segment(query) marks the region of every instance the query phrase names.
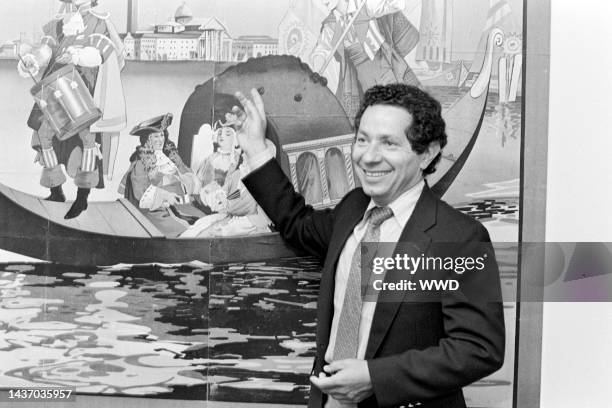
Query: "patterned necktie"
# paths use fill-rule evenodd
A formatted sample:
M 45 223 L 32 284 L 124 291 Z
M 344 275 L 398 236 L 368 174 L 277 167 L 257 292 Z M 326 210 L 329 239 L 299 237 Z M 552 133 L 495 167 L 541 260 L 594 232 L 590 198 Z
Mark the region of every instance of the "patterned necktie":
M 340 313 L 336 338 L 333 354 L 334 361 L 350 358 L 356 358 L 358 349 L 359 335 L 359 328 L 361 316 L 362 306 L 361 284 L 362 280 L 361 261 L 361 254 L 360 245 L 365 242 L 370 242 L 378 244 L 380 240 L 380 225 L 386 220 L 393 216 L 393 211 L 387 207 L 375 207 L 368 212 L 368 224 L 364 237 L 356 249 L 353 257 L 348 277 L 346 289 L 342 309 Z M 369 254 L 368 259 L 373 259 L 375 254 Z

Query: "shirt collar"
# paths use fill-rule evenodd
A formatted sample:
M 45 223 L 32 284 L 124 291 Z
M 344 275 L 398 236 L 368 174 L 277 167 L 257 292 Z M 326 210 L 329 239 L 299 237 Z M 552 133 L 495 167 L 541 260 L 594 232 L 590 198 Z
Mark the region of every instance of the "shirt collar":
M 424 179 L 403 193 L 387 206 L 393 211 L 393 218 L 401 227 L 405 226 L 413 212 L 415 206 L 421 194 L 425 184 Z M 371 209 L 377 206 L 372 199 L 370 202 L 364 215 Z

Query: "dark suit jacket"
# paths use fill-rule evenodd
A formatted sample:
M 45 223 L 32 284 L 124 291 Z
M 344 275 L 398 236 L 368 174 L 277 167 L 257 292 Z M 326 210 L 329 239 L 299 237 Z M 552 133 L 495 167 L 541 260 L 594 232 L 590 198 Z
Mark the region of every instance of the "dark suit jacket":
M 384 298 L 388 292 L 381 292 L 374 315 L 365 357 L 368 363 L 374 394 L 360 403 L 358 407 L 391 407 L 420 402 L 422 407 L 466 407 L 461 388 L 499 369 L 503 363 L 505 336 L 502 304 L 498 301 L 492 302 L 463 298 L 457 294 L 444 292 L 436 302 L 411 301 L 408 297 L 394 302 Z M 333 301 L 336 266 L 344 244 L 356 225 L 362 218 L 370 200 L 360 188 L 350 191 L 335 208 L 317 211 L 306 205 L 275 161 L 271 160 L 244 178 L 244 183 L 274 223 L 281 234 L 290 244 L 324 260 L 322 272 L 317 314 L 316 353 L 313 374 L 318 375 L 324 364 L 324 355 L 328 345 L 333 313 Z M 426 185 L 410 218 L 401 235 L 400 242 L 418 242 L 424 252 L 437 242 L 458 242 L 468 246 L 472 242 L 486 242 L 486 268 L 482 271 L 457 275 L 461 285 L 472 292 L 486 291 L 490 299 L 501 299 L 499 275 L 493 251 L 487 231 L 480 223 L 454 209 L 436 197 Z M 322 407 L 327 398 L 315 387 L 311 387 L 309 407 Z M 390 271 L 385 279 L 392 279 L 394 274 Z

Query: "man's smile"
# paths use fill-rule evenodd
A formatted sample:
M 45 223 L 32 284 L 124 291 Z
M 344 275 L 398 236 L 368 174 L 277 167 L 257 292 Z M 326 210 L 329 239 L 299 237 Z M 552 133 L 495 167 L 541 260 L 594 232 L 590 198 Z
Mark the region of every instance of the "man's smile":
M 364 173 L 366 177 L 371 178 L 378 178 L 383 177 L 391 173 L 393 171 L 391 170 L 377 170 L 377 171 L 361 169 Z

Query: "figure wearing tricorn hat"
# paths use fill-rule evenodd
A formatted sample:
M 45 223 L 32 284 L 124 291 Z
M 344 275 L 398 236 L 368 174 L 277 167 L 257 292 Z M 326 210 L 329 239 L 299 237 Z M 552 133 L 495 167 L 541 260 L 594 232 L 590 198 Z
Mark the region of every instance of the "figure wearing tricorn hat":
M 135 205 L 142 209 L 155 210 L 161 207 L 163 203 L 170 204 L 175 204 L 183 200 L 185 194 L 193 194 L 199 191 L 200 184 L 194 172 L 182 163 L 180 157 L 173 159 L 176 147 L 169 139 L 168 127 L 172 124 L 173 116 L 170 112 L 139 123 L 130 131 L 130 135 L 139 137 L 140 144 L 130 158 L 131 165 L 119 188 L 121 193 Z
M 123 178 L 119 187 L 119 193 L 139 208 L 159 227 L 166 232 L 179 235 L 187 226 L 170 218 L 167 208 L 190 201 L 188 196 L 199 193 L 200 183 L 193 171 L 184 165 L 179 167 L 170 157 L 170 149 L 164 150 L 169 147 L 169 136 L 168 127 L 172 124 L 173 114 L 167 113 L 139 123 L 131 130 L 130 134 L 139 138 L 140 144 L 130 158 L 130 166 Z M 200 217 L 205 214 L 196 212 Z
M 37 50 L 22 56 L 18 66 L 19 73 L 24 77 L 32 77 L 35 81 L 40 73 L 40 79 L 32 90 L 36 103 L 28 119 L 28 126 L 33 129 L 32 147 L 38 152 L 37 159 L 43 167 L 40 183 L 52 191 L 47 200 L 65 202 L 62 186 L 66 179 L 60 165 L 64 164 L 69 175 L 73 177 L 78 188 L 77 198 L 64 218 L 74 218 L 87 208 L 87 200 L 91 187 L 103 188 L 101 143 L 106 144 L 105 152 L 109 152 L 111 173 L 119 134 L 126 124 L 124 95 L 120 80 L 120 71 L 123 66 L 123 45 L 107 14 L 97 12 L 92 9 L 98 2 L 89 0 L 61 0 L 60 13 L 43 27 L 44 35 Z

